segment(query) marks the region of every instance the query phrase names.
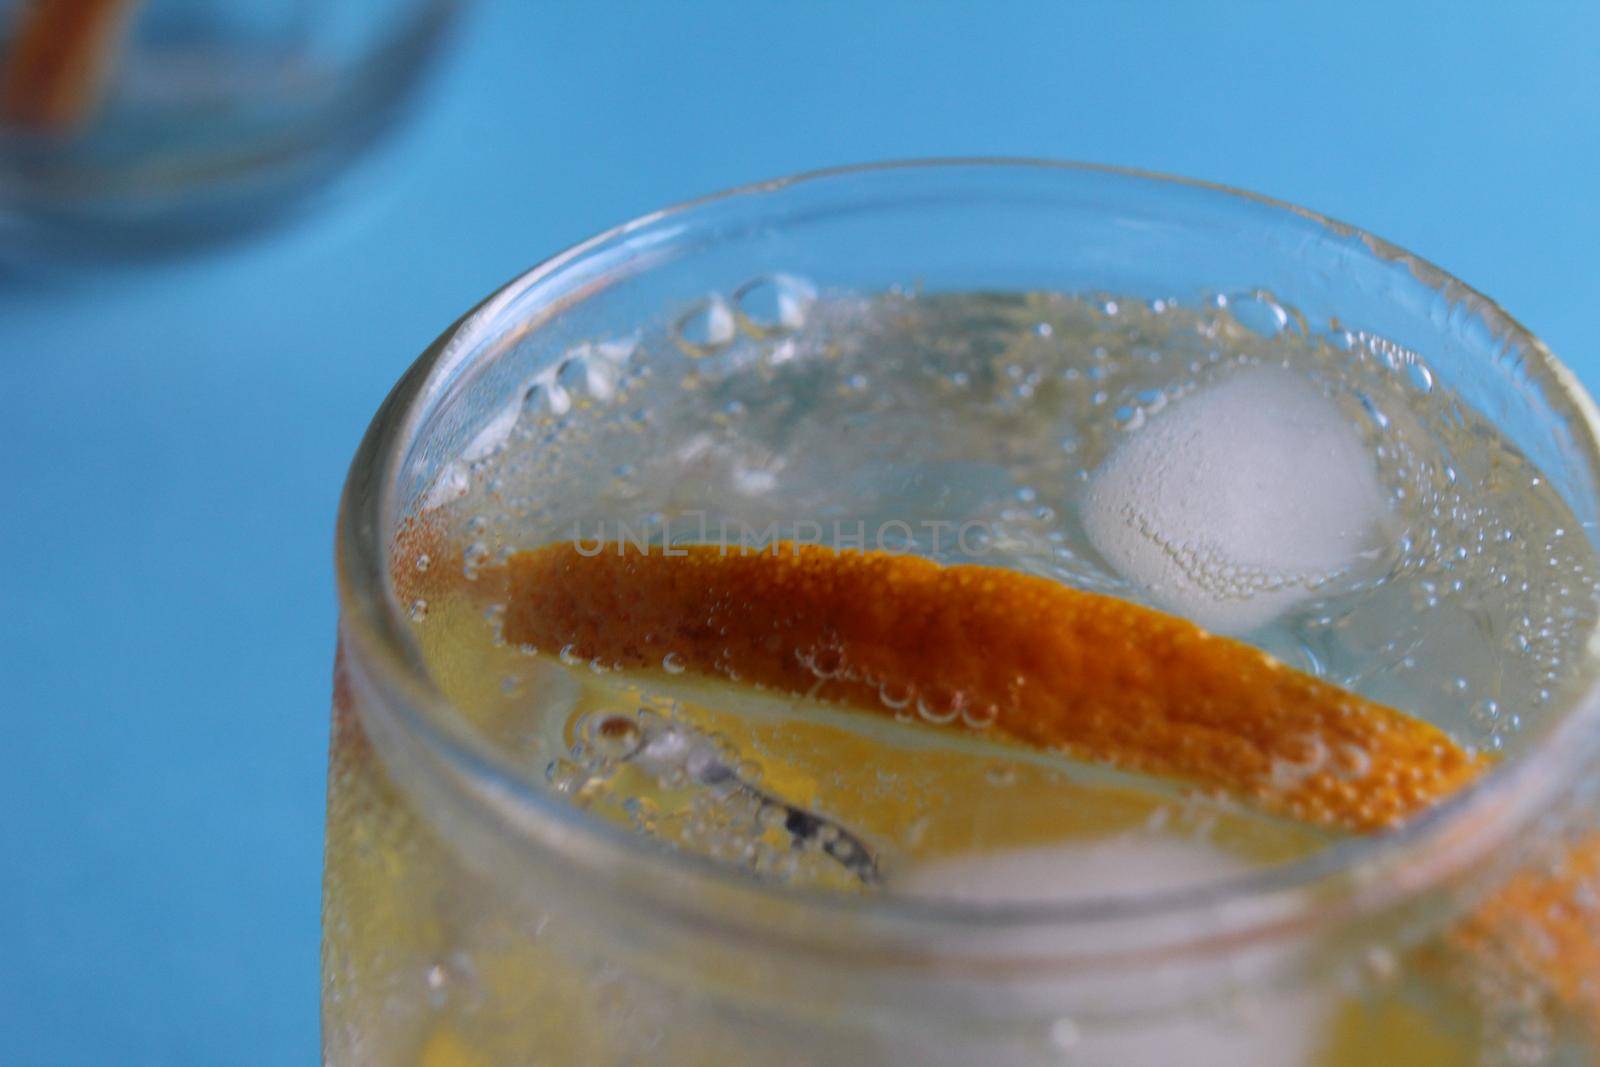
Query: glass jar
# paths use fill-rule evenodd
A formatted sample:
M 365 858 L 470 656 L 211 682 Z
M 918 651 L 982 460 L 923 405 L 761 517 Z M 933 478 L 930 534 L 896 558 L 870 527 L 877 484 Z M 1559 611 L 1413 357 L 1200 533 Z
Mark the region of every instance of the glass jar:
M 1202 183 L 1099 167 L 1019 161 L 943 161 L 833 170 L 747 187 L 640 218 L 554 257 L 508 284 L 447 331 L 406 374 L 379 411 L 349 473 L 337 531 L 342 645 L 336 668 L 324 918 L 324 1051 L 327 1064 L 665 1063 L 900 1064 L 1261 1064 L 1589 1062 L 1597 1001 L 1581 971 L 1598 944 L 1585 841 L 1595 822 L 1591 777 L 1600 713 L 1589 646 L 1548 703 L 1526 709 L 1491 772 L 1395 831 L 1350 839 L 1300 860 L 1214 885 L 1060 902 L 973 903 L 838 894 L 765 884 L 705 859 L 664 849 L 570 806 L 533 767 L 512 760 L 442 696 L 407 618 L 406 575 L 427 563 L 405 531 L 511 431 L 529 383 L 563 365 L 573 351 L 658 327 L 703 351 L 734 335 L 778 338 L 785 311 L 771 280 L 807 278 L 806 292 L 1050 291 L 1185 303 L 1229 293 L 1235 315 L 1260 330 L 1385 339 L 1390 353 L 1425 353 L 1430 380 L 1484 415 L 1540 468 L 1591 539 L 1600 496 L 1595 407 L 1569 372 L 1500 308 L 1436 268 L 1367 234 L 1290 205 Z
M 8 233 L 13 254 L 23 258 L 109 252 L 143 254 L 261 224 L 319 185 L 394 122 L 426 68 L 458 5 L 457 0 L 340 0 L 311 4 L 262 4 L 224 0 L 6 0 L 0 3 L 0 224 Z

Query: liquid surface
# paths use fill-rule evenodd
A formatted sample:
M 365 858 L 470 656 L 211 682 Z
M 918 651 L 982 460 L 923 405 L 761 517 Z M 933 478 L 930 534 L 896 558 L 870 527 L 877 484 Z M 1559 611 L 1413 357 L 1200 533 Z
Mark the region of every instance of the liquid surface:
M 816 843 L 761 824 L 786 803 L 855 832 L 891 872 L 946 853 L 1005 850 L 1060 822 L 1063 839 L 1196 838 L 1179 811 L 1282 860 L 1321 846 L 1326 838 L 1157 781 L 1109 772 L 975 740 L 910 732 L 900 743 L 857 718 L 729 687 L 691 688 L 667 656 L 654 676 L 610 677 L 608 663 L 564 663 L 561 649 L 512 649 L 498 636 L 506 590 L 491 576 L 511 552 L 558 540 L 756 545 L 784 537 L 1006 567 L 1150 604 L 1252 642 L 1293 666 L 1437 724 L 1462 743 L 1491 752 L 1511 748 L 1559 694 L 1594 619 L 1593 552 L 1554 490 L 1494 428 L 1437 384 L 1420 357 L 1367 337 L 1306 337 L 1288 311 L 1257 299 L 1196 309 L 1034 294 L 816 299 L 792 280 L 774 283 L 776 336 L 752 337 L 706 309 L 677 323 L 671 336 L 582 346 L 529 384 L 519 405 L 490 420 L 467 459 L 433 488 L 438 567 L 400 575 L 422 645 L 448 696 L 488 734 L 578 803 L 683 847 L 741 861 L 761 876 L 836 883 L 840 864 L 805 860 Z M 670 761 L 608 761 L 590 734 L 605 715 L 675 721 L 731 775 L 709 785 Z M 970 772 L 939 786 L 892 758 L 898 743 L 938 747 Z M 928 804 L 896 830 L 870 799 L 932 792 L 961 796 L 948 812 Z M 1068 806 L 1043 795 L 1047 779 L 1097 792 Z M 1138 827 L 1119 815 L 1118 788 L 1147 799 Z M 1047 878 L 1034 887 L 1042 899 L 1076 891 Z M 799 769 L 819 757 L 834 769 L 820 779 Z M 940 715 L 907 701 L 901 720 Z M 1170 864 L 1146 883 L 1187 880 Z M 1212 878 L 1215 865 L 1197 861 L 1193 878 Z

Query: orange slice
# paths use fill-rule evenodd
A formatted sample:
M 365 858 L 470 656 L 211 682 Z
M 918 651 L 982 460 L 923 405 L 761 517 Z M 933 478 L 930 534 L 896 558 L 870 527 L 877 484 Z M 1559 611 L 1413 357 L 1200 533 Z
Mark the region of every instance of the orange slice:
M 1368 830 L 1392 825 L 1457 789 L 1477 773 L 1482 762 L 1435 727 L 1289 668 L 1255 648 L 1208 633 L 1185 620 L 1128 602 L 1005 569 L 973 565 L 943 566 L 919 557 L 782 543 L 758 553 L 730 553 L 711 546 L 647 550 L 624 544 L 584 550 L 565 542 L 516 554 L 510 560 L 506 639 L 625 667 L 672 665 L 874 709 L 913 711 L 928 721 L 990 730 L 1018 742 L 1235 792 L 1273 810 L 1324 826 Z
M 19 18 L 0 75 L 0 112 L 8 120 L 26 127 L 66 129 L 85 121 L 98 102 L 131 9 L 133 0 L 35 0 L 18 5 Z
M 1510 973 L 1529 977 L 1543 990 L 1585 1022 L 1595 1032 L 1600 1034 L 1600 903 L 1600 835 L 1592 834 L 1574 841 L 1558 859 L 1542 867 L 1531 867 L 1518 873 L 1483 903 L 1453 931 L 1453 942 L 1484 965 L 1486 974 Z

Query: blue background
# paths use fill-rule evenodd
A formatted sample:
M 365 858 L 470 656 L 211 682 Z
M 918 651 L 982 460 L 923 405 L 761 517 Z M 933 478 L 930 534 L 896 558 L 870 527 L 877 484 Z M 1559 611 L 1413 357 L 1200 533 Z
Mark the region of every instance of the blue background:
M 344 197 L 260 238 L 187 258 L 48 281 L 13 275 L 0 282 L 0 780 L 0 1060 L 28 1064 L 291 1064 L 317 1061 L 319 877 L 329 672 L 335 630 L 330 534 L 341 477 L 366 422 L 403 367 L 457 314 L 525 266 L 605 226 L 690 195 L 818 165 L 917 155 L 1026 154 L 1119 163 L 1213 179 L 1273 194 L 1362 225 L 1432 259 L 1502 301 L 1594 385 L 1599 384 L 1600 216 L 1600 8 L 1595 5 L 1402 4 L 1090 3 L 512 3 L 474 9 L 410 125 L 346 180 Z

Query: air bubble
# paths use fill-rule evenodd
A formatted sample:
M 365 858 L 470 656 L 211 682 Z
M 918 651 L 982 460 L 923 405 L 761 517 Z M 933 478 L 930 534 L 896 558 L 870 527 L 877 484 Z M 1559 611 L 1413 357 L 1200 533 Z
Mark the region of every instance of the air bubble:
M 1289 312 L 1265 291 L 1259 291 L 1232 298 L 1228 303 L 1234 318 L 1240 325 L 1264 337 L 1272 338 L 1283 332 L 1290 322 Z
M 1356 744 L 1346 743 L 1338 746 L 1336 750 L 1337 761 L 1336 774 L 1348 781 L 1363 781 L 1370 776 L 1373 763 L 1372 754 L 1365 748 Z
M 652 798 L 637 796 L 626 798 L 623 804 L 623 810 L 635 827 L 648 834 L 654 833 L 660 807 Z
M 1307 734 L 1300 739 L 1305 752 L 1301 759 L 1295 760 L 1279 757 L 1272 759 L 1270 774 L 1273 787 L 1283 790 L 1293 789 L 1314 775 L 1322 771 L 1328 761 L 1328 749 L 1325 741 L 1319 735 Z
M 625 365 L 637 348 L 638 338 L 634 336 L 615 340 L 582 343 L 569 350 L 557 370 L 556 380 L 567 393 L 583 392 L 597 401 L 608 401 L 614 396 L 623 377 Z
M 733 299 L 739 323 L 752 336 L 762 338 L 797 331 L 804 326 L 810 309 L 817 297 L 816 289 L 809 281 L 794 275 L 779 273 L 751 279 L 734 292 Z
M 463 561 L 466 568 L 476 569 L 488 561 L 492 551 L 486 543 L 479 541 L 470 544 L 463 550 Z
M 991 785 L 998 787 L 1008 787 L 1014 785 L 1017 780 L 1016 768 L 1008 764 L 997 764 L 987 769 L 985 773 L 985 779 Z
M 803 666 L 819 679 L 828 680 L 836 678 L 843 674 L 845 667 L 845 658 L 842 649 L 832 646 L 824 646 L 812 650 L 799 652 L 797 656 Z
M 1056 1049 L 1064 1051 L 1076 1047 L 1081 1041 L 1081 1031 L 1079 1027 L 1072 1019 L 1063 1017 L 1056 1020 L 1050 1025 L 1049 1038 L 1051 1043 Z
M 584 360 L 569 355 L 557 364 L 554 382 L 569 397 L 586 393 L 588 377 Z
M 422 598 L 417 598 L 410 603 L 408 613 L 411 620 L 418 623 L 425 621 L 428 611 L 428 602 Z
M 907 685 L 890 682 L 885 682 L 879 686 L 878 692 L 880 701 L 885 707 L 896 711 L 908 707 L 914 696 L 913 690 Z
M 997 721 L 999 714 L 999 707 L 994 704 L 984 704 L 976 706 L 964 706 L 960 713 L 963 724 L 974 730 L 983 730 L 989 728 Z
M 423 976 L 429 1004 L 434 1010 L 440 1010 L 452 999 L 464 997 L 472 1004 L 477 997 L 476 982 L 476 971 L 471 959 L 467 954 L 458 951 L 450 953 L 447 958 L 428 967 Z
M 567 414 L 572 408 L 571 398 L 567 391 L 555 378 L 553 374 L 545 374 L 525 389 L 522 404 L 522 412 L 536 417 L 546 415 L 561 416 Z
M 676 675 L 684 673 L 686 669 L 685 659 L 680 653 L 670 652 L 663 656 L 661 663 L 662 670 L 669 674 Z
M 962 714 L 967 702 L 966 694 L 960 692 L 941 691 L 925 696 L 917 696 L 916 701 L 916 709 L 920 718 L 932 724 L 941 725 L 953 722 Z
M 1367 950 L 1363 962 L 1365 970 L 1374 979 L 1382 983 L 1386 983 L 1394 979 L 1400 971 L 1400 963 L 1394 952 L 1384 946 L 1372 946 Z
M 578 793 L 591 779 L 586 770 L 566 758 L 557 758 L 546 765 L 546 779 L 551 788 L 558 794 L 571 795 Z
M 596 718 L 586 732 L 590 744 L 597 753 L 606 758 L 614 760 L 624 760 L 633 755 L 643 743 L 644 735 L 638 724 L 632 717 L 617 713 L 607 713 Z
M 1434 385 L 1434 379 L 1431 370 L 1421 361 L 1413 358 L 1406 366 L 1406 376 L 1413 388 L 1422 393 L 1427 393 L 1431 391 Z
M 1499 728 L 1501 717 L 1501 708 L 1498 701 L 1491 699 L 1484 699 L 1474 704 L 1470 714 L 1473 721 L 1478 727 L 1486 731 L 1493 732 Z
M 733 311 L 721 296 L 715 294 L 697 304 L 676 321 L 673 331 L 674 341 L 684 353 L 692 358 L 701 358 L 713 355 L 725 348 L 733 341 L 736 333 L 736 320 Z

